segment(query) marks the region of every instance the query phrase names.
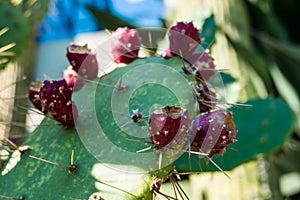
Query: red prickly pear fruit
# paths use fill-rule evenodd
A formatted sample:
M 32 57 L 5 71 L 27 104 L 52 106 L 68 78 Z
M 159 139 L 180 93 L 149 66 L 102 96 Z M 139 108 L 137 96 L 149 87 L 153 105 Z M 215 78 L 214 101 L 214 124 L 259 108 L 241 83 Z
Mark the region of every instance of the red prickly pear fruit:
M 75 103 L 71 101 L 72 93 L 72 89 L 70 89 L 67 85 L 65 80 L 53 81 L 45 80 L 42 87 L 40 91 L 40 97 L 43 111 L 47 111 L 47 115 L 55 120 L 59 122 L 64 126 L 70 126 L 74 125 L 75 120 L 77 119 L 78 113 Z
M 193 54 L 189 59 L 188 57 L 188 62 L 191 64 L 193 69 L 201 75 L 201 78 L 205 80 L 206 81 L 208 81 L 216 72 L 214 61 L 214 60 L 209 54 L 205 52 L 200 52 L 202 53 L 197 53 Z
M 171 27 L 169 33 L 170 49 L 173 55 L 179 56 L 185 59 L 189 58 L 194 52 L 197 48 L 201 42 L 199 31 L 193 24 L 192 22 L 186 23 L 182 22 L 178 22 L 177 24 Z
M 93 79 L 97 77 L 99 68 L 98 65 L 97 59 L 95 54 L 93 54 L 86 44 L 82 46 L 74 44 L 70 44 L 67 48 L 67 51 L 66 56 L 68 59 L 70 64 L 77 73 L 82 77 L 88 79 Z
M 31 85 L 29 91 L 29 96 L 28 94 L 29 99 L 34 106 L 34 107 L 40 111 L 44 110 L 42 109 L 42 105 L 39 94 L 40 94 L 40 90 L 42 86 L 42 83 L 39 81 L 38 81 L 36 82 L 31 83 Z
M 223 110 L 216 110 L 211 112 L 199 116 L 191 122 L 190 130 L 195 137 L 192 143 L 192 149 L 196 151 L 200 151 L 203 153 L 207 153 L 209 158 L 217 154 L 223 155 L 228 144 L 238 141 L 236 139 L 237 129 L 234 123 L 231 112 Z
M 159 149 L 164 147 L 169 144 L 176 145 L 174 144 L 179 144 L 186 133 L 188 129 L 188 111 L 184 108 L 172 106 L 167 106 L 157 110 L 152 113 L 149 119 L 149 127 L 148 134 L 155 147 Z
M 65 104 L 67 106 L 58 106 L 58 110 L 60 110 L 55 113 L 56 114 L 52 113 L 52 115 L 53 119 L 59 122 L 64 126 L 67 127 L 74 126 L 74 124 L 78 117 L 78 111 L 75 102 L 71 101 L 70 101 Z
M 66 56 L 69 61 L 70 64 L 76 72 L 78 72 L 81 66 L 85 59 L 91 52 L 91 51 L 87 46 L 87 44 L 86 44 L 82 46 L 74 44 L 70 44 L 67 48 L 67 51 Z
M 115 39 L 112 43 L 112 54 L 115 62 L 119 64 L 119 63 L 123 63 L 128 64 L 132 62 L 136 59 L 138 58 L 138 54 L 141 44 L 140 36 L 139 35 L 138 31 L 134 29 L 130 29 L 126 27 L 120 27 L 111 35 L 115 37 Z
M 80 79 L 80 77 L 78 77 L 78 73 L 74 70 L 73 70 L 72 66 L 69 66 L 65 71 L 64 69 L 63 75 L 63 79 L 65 80 L 68 87 L 73 89 L 74 93 L 76 91 L 78 91 L 83 87 L 85 83 L 84 80 Z

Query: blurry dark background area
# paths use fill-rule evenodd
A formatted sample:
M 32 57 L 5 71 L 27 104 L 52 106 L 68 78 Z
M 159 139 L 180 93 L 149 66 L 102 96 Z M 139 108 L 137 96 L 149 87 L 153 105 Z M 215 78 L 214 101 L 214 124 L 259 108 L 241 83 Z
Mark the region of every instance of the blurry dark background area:
M 282 24 L 286 29 L 289 35 L 291 40 L 297 43 L 300 43 L 300 37 L 299 35 L 300 27 L 294 24 L 296 20 L 300 19 L 300 14 L 299 10 L 300 6 L 300 1 L 298 0 L 289 0 L 285 1 L 279 0 L 273 0 L 273 4 L 274 10 L 275 12 Z

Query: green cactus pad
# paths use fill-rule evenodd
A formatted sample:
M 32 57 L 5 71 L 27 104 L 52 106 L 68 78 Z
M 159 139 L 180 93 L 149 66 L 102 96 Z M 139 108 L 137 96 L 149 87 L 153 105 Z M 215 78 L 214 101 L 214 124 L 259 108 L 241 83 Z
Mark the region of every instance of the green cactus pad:
M 173 104 L 193 110 L 194 106 L 191 90 L 184 89 L 180 84 L 187 84 L 186 87 L 190 87 L 183 76 L 181 69 L 181 60 L 177 58 L 166 60 L 162 58 L 140 59 L 125 67 L 119 68 L 104 76 L 100 80 L 89 83 L 79 92 L 73 94 L 79 113 L 79 117 L 75 128 L 64 128 L 52 125 L 57 123 L 49 119 L 45 119 L 39 127 L 30 135 L 23 145 L 31 145 L 33 149 L 23 155 L 19 162 L 13 164 L 14 168 L 6 174 L 0 177 L 0 195 L 15 197 L 22 195 L 27 199 L 87 199 L 90 194 L 100 191 L 104 199 L 152 199 L 148 186 L 142 178 L 146 174 L 141 158 L 146 157 L 147 153 L 136 153 L 136 151 L 150 145 L 131 140 L 136 139 L 147 140 L 147 124 L 148 118 L 142 119 L 140 123 L 129 123 L 124 129 L 120 128 L 115 119 L 119 117 L 125 123 L 132 120 L 125 115 L 130 115 L 131 110 L 138 108 L 146 116 L 157 107 Z M 78 167 L 77 171 L 70 173 L 66 169 L 31 158 L 30 155 L 61 164 L 69 165 L 72 149 L 75 153 L 75 163 Z M 115 153 L 122 155 L 132 154 L 134 158 L 131 162 L 123 163 L 125 159 L 120 160 L 114 159 Z M 118 86 L 122 76 L 122 82 L 128 86 L 118 91 Z M 101 135 L 96 128 L 100 125 L 104 131 Z M 128 191 L 127 193 L 111 187 L 106 184 Z M 164 172 L 158 176 L 164 177 L 168 172 Z M 11 165 L 14 160 L 13 157 L 7 166 Z M 124 112 L 124 116 L 114 112 Z M 196 114 L 190 113 L 191 117 Z M 140 74 L 141 70 L 145 74 Z M 137 172 L 132 174 L 129 172 Z
M 243 163 L 255 158 L 257 155 L 261 154 L 266 156 L 280 147 L 292 130 L 292 128 L 294 121 L 294 117 L 292 111 L 285 103 L 278 99 L 272 98 L 266 98 L 268 99 L 251 100 L 244 103 L 251 106 L 249 107 L 235 107 L 230 109 L 233 113 L 235 123 L 238 129 L 237 142 L 230 145 L 223 156 L 215 157 L 213 158 L 223 170 L 230 170 Z M 180 170 L 186 171 L 190 171 L 189 167 L 187 163 L 188 157 L 187 155 L 183 155 L 175 164 Z M 207 165 L 202 163 L 202 167 L 204 171 L 215 171 L 219 170 L 210 163 Z M 192 156 L 191 158 L 193 171 L 199 171 L 199 168 Z
M 201 47 L 204 49 L 210 48 L 211 47 L 215 40 L 215 36 L 217 29 L 217 27 L 214 20 L 214 16 L 212 14 L 210 17 L 206 18 L 202 27 L 200 35 L 200 38 L 203 39 L 202 44 L 201 42 Z
M 166 60 L 159 57 L 152 57 L 154 58 L 140 59 L 125 67 L 120 68 L 101 78 L 98 84 L 90 84 L 74 95 L 74 98 L 79 110 L 79 121 L 76 125 L 79 134 L 84 144 L 97 158 L 105 161 L 111 163 L 139 165 L 145 165 L 142 167 L 146 170 L 152 167 L 158 167 L 155 151 L 149 151 L 139 154 L 135 153 L 152 145 L 144 142 L 150 142 L 148 135 L 148 116 L 156 109 L 169 105 L 174 105 L 183 107 L 189 110 L 189 115 L 192 119 L 196 114 L 194 108 L 194 102 L 192 94 L 192 88 L 182 73 L 181 66 L 181 59 L 175 58 Z M 143 118 L 137 123 L 132 122 L 129 116 L 132 115 L 132 111 L 137 109 L 143 114 Z M 96 148 L 102 145 L 102 149 Z M 156 166 L 149 166 L 150 163 Z
M 70 199 L 74 198 L 81 199 L 88 199 L 89 195 L 99 190 L 103 198 L 108 199 L 128 199 L 131 195 L 100 183 L 103 182 L 130 192 L 133 189 L 138 187 L 140 189 L 144 184 L 140 174 L 136 174 L 122 173 L 113 169 L 109 168 L 93 157 L 82 144 L 74 128 L 65 129 L 57 126 L 52 126 L 57 122 L 47 119 L 43 121 L 42 126 L 38 127 L 28 138 L 24 144 L 30 145 L 32 149 L 21 157 L 19 163 L 16 163 L 15 167 L 5 175 L 0 177 L 0 195 L 15 197 L 22 195 L 27 199 Z M 75 163 L 78 167 L 77 171 L 70 173 L 66 169 L 39 161 L 29 157 L 31 155 L 62 164 L 70 165 L 70 158 L 72 149 L 75 154 L 74 159 Z M 13 157 L 8 165 L 16 159 Z M 139 168 L 135 167 L 136 172 L 139 172 Z

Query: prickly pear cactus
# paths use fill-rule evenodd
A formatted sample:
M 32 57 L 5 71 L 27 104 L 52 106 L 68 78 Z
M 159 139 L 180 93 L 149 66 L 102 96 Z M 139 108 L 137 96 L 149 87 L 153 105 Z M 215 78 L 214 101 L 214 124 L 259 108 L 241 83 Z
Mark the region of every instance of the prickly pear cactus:
M 213 60 L 208 53 L 195 52 L 200 44 L 199 31 L 190 23 L 181 22 L 170 29 L 169 36 L 171 44 L 167 55 L 145 58 L 137 58 L 137 52 L 130 48 L 139 38 L 134 33 L 130 39 L 126 33 L 123 39 L 117 38 L 119 48 L 129 50 L 123 56 L 128 57 L 131 52 L 135 52 L 134 56 L 126 60 L 127 66 L 118 66 L 112 71 L 94 79 L 87 75 L 101 64 L 101 60 L 96 61 L 97 56 L 86 47 L 72 44 L 67 48 L 67 55 L 73 71 L 66 80 L 56 81 L 47 80 L 30 90 L 29 97 L 34 106 L 52 119 L 46 118 L 28 138 L 23 145 L 31 146 L 30 150 L 26 152 L 16 147 L 0 177 L 0 195 L 13 198 L 42 199 L 153 199 L 161 195 L 167 199 L 175 199 L 182 195 L 188 197 L 178 185 L 178 169 L 189 170 L 190 159 L 182 157 L 175 163 L 180 156 L 193 154 L 197 157 L 196 161 L 203 157 L 213 163 L 213 167 L 229 169 L 247 160 L 251 159 L 258 153 L 268 153 L 282 143 L 291 125 L 287 123 L 273 141 L 269 138 L 274 134 L 272 124 L 282 117 L 291 118 L 290 113 L 286 106 L 276 100 L 263 100 L 256 102 L 249 102 L 253 107 L 227 110 L 221 106 L 217 92 L 211 85 L 208 80 L 217 74 Z M 224 155 L 224 161 L 227 157 L 225 150 L 229 144 L 241 151 L 240 157 L 236 152 L 229 154 L 235 165 L 224 162 L 217 166 L 211 159 L 217 155 Z M 159 190 L 165 180 L 170 180 L 177 189 L 177 194 L 164 194 Z M 245 141 L 242 146 L 235 147 L 233 145 L 236 139 Z M 119 63 L 120 55 L 112 56 L 115 63 Z M 241 122 L 251 124 L 254 132 Z M 262 106 L 266 109 L 257 109 L 256 104 Z M 257 120 L 252 125 L 248 118 Z M 184 37 L 193 35 L 194 40 Z M 87 62 L 80 60 L 84 56 Z M 78 69 L 77 62 L 81 63 Z M 235 124 L 236 119 L 241 120 Z
M 148 105 L 155 105 L 159 106 L 169 104 L 181 106 L 190 109 L 195 109 L 191 91 L 179 89 L 180 94 L 174 95 L 170 90 L 162 86 L 159 80 L 167 81 L 168 77 L 163 77 L 161 73 L 165 70 L 175 71 L 181 69 L 181 60 L 177 58 L 167 60 L 158 57 L 137 60 L 126 67 L 117 69 L 101 78 L 97 83 L 88 83 L 79 93 L 73 93 L 78 109 L 77 131 L 74 127 L 66 128 L 55 126 L 57 122 L 53 120 L 47 119 L 31 134 L 23 145 L 28 145 L 32 147 L 30 151 L 21 156 L 18 163 L 13 163 L 18 159 L 13 157 L 2 172 L 5 176 L 1 177 L 0 194 L 13 197 L 24 195 L 26 199 L 87 199 L 93 192 L 100 191 L 104 199 L 138 199 L 146 196 L 146 199 L 151 199 L 151 194 L 144 179 L 149 180 L 145 169 L 150 169 L 151 165 L 157 168 L 157 163 L 154 156 L 146 166 L 139 162 L 146 156 L 135 152 L 146 147 L 145 143 L 131 141 L 138 138 L 147 137 L 147 126 L 148 119 L 141 119 L 140 123 L 130 123 L 121 128 L 120 127 L 132 119 L 118 113 L 124 110 L 124 114 L 129 111 L 137 109 L 146 116 L 149 110 L 154 110 Z M 61 164 L 70 165 L 71 150 L 75 150 L 74 161 L 78 168 L 75 172 L 71 173 L 66 169 L 31 158 L 33 156 Z M 136 73 L 141 70 L 149 73 L 149 80 L 152 84 L 142 85 L 132 92 L 133 86 L 140 80 Z M 88 104 L 96 109 L 96 119 L 102 128 L 105 137 L 102 138 L 94 127 Z M 117 102 L 120 95 L 125 96 L 132 93 L 128 106 L 124 108 L 124 102 Z M 132 152 L 135 157 L 128 159 L 122 159 L 122 153 L 120 149 Z M 122 81 L 127 89 L 121 87 L 120 82 L 116 82 L 115 87 L 108 87 L 112 79 Z M 102 182 L 124 190 L 128 193 L 106 186 Z M 135 173 L 122 173 L 117 170 L 127 170 Z M 170 82 L 174 83 L 177 77 L 170 77 Z M 7 171 L 12 165 L 16 165 L 11 171 Z M 181 97 L 182 103 L 177 99 L 176 95 Z M 110 101 L 116 101 L 112 108 Z M 131 129 L 129 136 L 124 133 Z M 151 98 L 144 94 L 154 94 Z M 114 144 L 105 144 L 106 140 Z M 26 177 L 26 181 L 17 177 Z M 93 98 L 95 104 L 90 104 Z M 114 120 L 114 114 L 119 120 Z M 163 67 L 161 71 L 156 67 Z M 168 175 L 166 171 L 162 176 Z M 47 192 L 42 188 L 47 188 Z M 118 169 L 109 169 L 109 167 Z M 95 93 L 91 92 L 95 89 Z

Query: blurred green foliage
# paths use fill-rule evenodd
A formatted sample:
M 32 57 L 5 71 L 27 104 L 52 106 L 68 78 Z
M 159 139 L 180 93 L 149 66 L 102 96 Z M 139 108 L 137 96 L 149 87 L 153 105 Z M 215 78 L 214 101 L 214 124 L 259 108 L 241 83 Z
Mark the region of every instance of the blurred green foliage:
M 48 9 L 48 5 L 51 0 L 38 0 L 34 1 L 28 0 L 14 1 L 7 0 L 3 1 L 0 1 L 0 18 L 2 19 L 0 22 L 0 30 L 5 28 L 9 30 L 0 36 L 0 48 L 7 45 L 14 44 L 9 50 L 12 54 L 11 55 L 1 54 L 0 50 L 0 69 L 3 69 L 9 61 L 14 60 L 19 56 L 29 42 L 29 40 L 32 40 L 35 33 L 35 29 L 38 21 L 42 19 L 46 13 Z

